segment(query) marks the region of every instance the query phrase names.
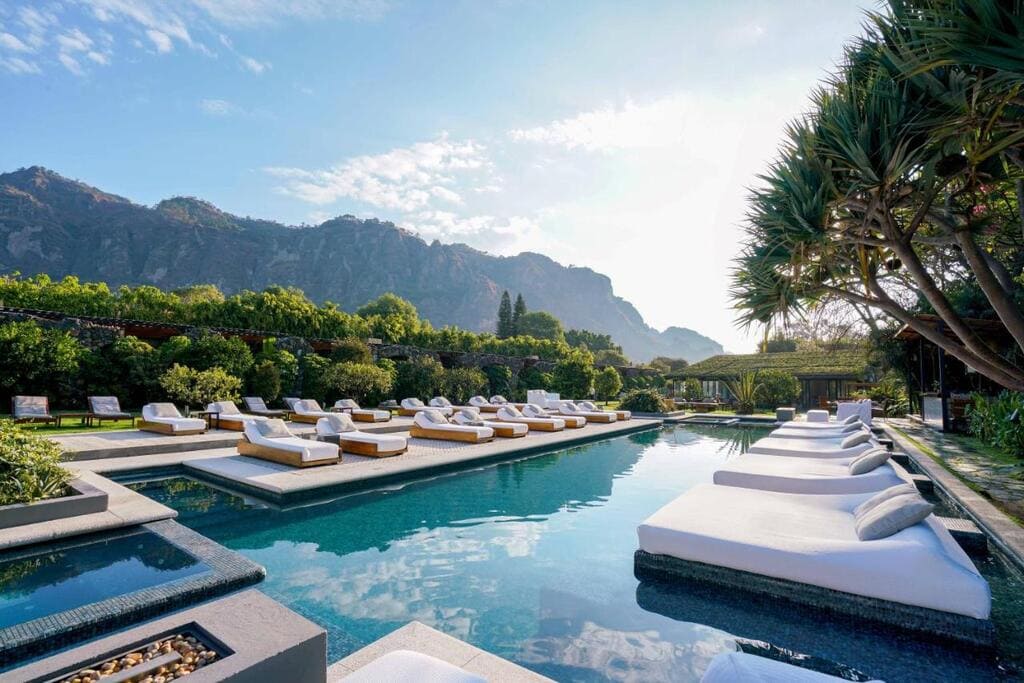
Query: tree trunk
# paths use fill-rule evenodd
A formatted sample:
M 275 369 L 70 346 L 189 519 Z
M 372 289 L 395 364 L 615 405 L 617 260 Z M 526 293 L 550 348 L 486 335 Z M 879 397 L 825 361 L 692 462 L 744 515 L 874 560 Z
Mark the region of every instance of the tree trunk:
M 1024 237 L 1024 179 L 1018 177 L 1015 181 L 1015 187 L 1018 204 L 1018 212 L 1021 223 L 1021 227 L 1022 237 Z
M 964 230 L 956 231 L 957 242 L 978 282 L 979 286 L 1000 319 L 1023 352 L 1024 350 L 1024 315 L 1008 293 L 1000 284 L 995 275 L 989 267 L 980 249 L 970 233 Z

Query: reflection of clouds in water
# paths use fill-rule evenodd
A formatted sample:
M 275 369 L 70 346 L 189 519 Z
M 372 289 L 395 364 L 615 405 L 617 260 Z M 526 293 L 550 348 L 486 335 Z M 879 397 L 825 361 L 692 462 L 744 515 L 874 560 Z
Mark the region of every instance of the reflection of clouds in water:
M 683 644 L 664 639 L 657 630 L 635 631 L 619 631 L 603 627 L 590 621 L 584 621 L 577 633 L 539 637 L 524 642 L 520 662 L 544 664 L 603 672 L 609 680 L 629 682 L 634 681 L 681 681 L 698 680 L 712 658 L 723 651 L 735 648 L 733 639 L 722 632 L 711 629 L 701 629 L 703 637 Z

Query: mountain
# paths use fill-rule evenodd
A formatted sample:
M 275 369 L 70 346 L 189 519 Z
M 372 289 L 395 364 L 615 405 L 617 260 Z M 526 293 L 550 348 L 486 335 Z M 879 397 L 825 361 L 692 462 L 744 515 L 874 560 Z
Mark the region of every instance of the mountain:
M 659 355 L 697 360 L 722 352 L 722 345 L 690 329 L 673 327 L 662 333 L 647 325 L 632 304 L 614 295 L 610 279 L 587 268 L 565 267 L 545 256 L 529 252 L 509 257 L 496 257 L 461 244 L 428 243 L 412 233 L 383 221 L 342 216 L 315 226 L 293 227 L 270 221 L 235 216 L 196 198 L 174 197 L 147 208 L 38 166 L 0 175 L 0 272 L 46 273 L 55 278 L 73 274 L 84 280 L 104 281 L 112 286 L 150 284 L 169 289 L 200 283 L 213 283 L 227 293 L 275 284 L 296 286 L 317 302 L 329 300 L 350 311 L 389 290 L 410 300 L 435 326 L 454 325 L 477 331 L 493 330 L 501 291 L 521 292 L 531 310 L 548 310 L 569 327 L 610 334 L 632 360 L 645 361 Z

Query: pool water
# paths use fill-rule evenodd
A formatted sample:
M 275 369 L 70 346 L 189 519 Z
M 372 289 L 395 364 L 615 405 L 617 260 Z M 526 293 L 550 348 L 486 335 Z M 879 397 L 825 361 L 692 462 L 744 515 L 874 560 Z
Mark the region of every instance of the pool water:
M 208 571 L 208 566 L 150 531 L 139 531 L 85 542 L 67 543 L 28 555 L 20 554 L 14 559 L 0 559 L 0 628 L 4 628 L 117 596 L 123 595 Z
M 708 588 L 637 580 L 632 573 L 637 523 L 695 484 L 711 481 L 713 471 L 764 433 L 748 429 L 676 427 L 633 434 L 530 458 L 349 496 L 323 503 L 281 511 L 186 478 L 136 483 L 132 487 L 179 511 L 178 521 L 266 566 L 268 575 L 260 589 L 328 630 L 330 661 L 335 661 L 414 619 L 559 681 L 660 680 L 696 681 L 715 654 L 735 648 L 736 638 L 768 641 L 772 645 L 852 668 L 845 674 L 856 681 L 856 672 L 892 681 L 985 680 L 1008 676 L 1023 608 L 1019 580 L 994 559 L 979 563 L 991 582 L 1006 626 L 1000 637 L 1010 641 L 999 658 L 968 653 L 966 649 L 925 643 L 901 633 L 871 633 L 846 619 L 763 601 L 754 607 L 740 594 Z

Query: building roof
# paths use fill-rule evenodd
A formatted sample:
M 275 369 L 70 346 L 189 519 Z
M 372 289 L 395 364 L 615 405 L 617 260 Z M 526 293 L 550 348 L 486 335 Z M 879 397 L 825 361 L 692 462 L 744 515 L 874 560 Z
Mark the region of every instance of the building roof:
M 865 352 L 861 350 L 839 350 L 827 352 L 811 351 L 747 354 L 729 354 L 717 355 L 691 365 L 678 373 L 670 376 L 676 378 L 696 378 L 704 380 L 729 380 L 747 372 L 769 369 L 782 370 L 790 373 L 800 379 L 839 379 L 862 380 L 869 375 L 869 363 Z
M 1002 321 L 972 318 L 964 318 L 963 322 L 973 331 L 977 333 L 984 339 L 992 339 L 1011 338 Z M 938 316 L 931 314 L 920 314 L 915 317 L 925 323 L 937 329 L 950 339 L 958 340 L 957 336 L 951 332 Z M 912 341 L 921 338 L 920 334 L 908 325 L 903 325 L 894 336 L 897 340 Z

